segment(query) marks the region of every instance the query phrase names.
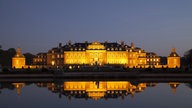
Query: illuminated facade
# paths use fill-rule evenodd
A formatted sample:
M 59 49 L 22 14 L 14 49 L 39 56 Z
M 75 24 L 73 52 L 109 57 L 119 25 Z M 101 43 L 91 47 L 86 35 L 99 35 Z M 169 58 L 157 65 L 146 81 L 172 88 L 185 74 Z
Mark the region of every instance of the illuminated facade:
M 35 57 L 34 59 L 33 57 L 33 64 L 36 65 L 47 65 L 47 53 L 38 53 Z
M 180 56 L 176 53 L 175 48 L 172 48 L 172 50 L 171 54 L 169 54 L 167 58 L 167 62 L 168 68 L 177 68 L 175 67 L 179 68 L 180 66 Z
M 53 48 L 47 52 L 47 65 L 49 66 L 56 67 L 60 67 L 64 65 L 64 59 L 63 54 L 64 56 L 64 50 L 61 43 L 60 43 L 58 47 L 54 48 Z
M 148 65 L 152 66 L 156 65 L 160 65 L 160 58 L 156 53 L 152 52 L 150 52 L 146 53 L 147 66 Z
M 135 48 L 133 43 L 132 42 L 131 46 L 125 45 L 124 42 L 121 42 L 121 44 L 117 43 L 110 43 L 106 42 L 102 43 L 96 42 L 91 43 L 85 42 L 86 43 L 81 43 L 69 44 L 65 46 L 64 47 L 65 51 L 64 52 L 64 64 L 81 64 L 96 65 L 115 64 L 127 66 L 131 67 L 142 66 L 146 65 L 146 53 L 143 49 L 139 48 Z
M 16 55 L 12 58 L 12 68 L 24 68 L 25 66 L 25 58 L 23 54 L 21 52 L 20 48 L 18 48 L 17 51 Z
M 71 67 L 75 67 L 73 68 L 84 66 L 91 66 L 116 65 L 132 68 L 146 68 L 150 67 L 159 68 L 165 67 L 172 68 L 180 67 L 180 58 L 178 54 L 176 53 L 174 48 L 173 47 L 172 52 L 167 58 L 167 64 L 161 64 L 161 62 L 160 58 L 156 53 L 150 52 L 146 52 L 142 49 L 137 47 L 136 48 L 132 42 L 130 46 L 125 44 L 124 43 L 124 42 L 119 43 L 115 42 L 102 42 L 104 43 L 96 42 L 89 43 L 87 41 L 83 43 L 76 43 L 72 44 L 70 40 L 66 45 L 62 46 L 60 42 L 59 46 L 51 49 L 46 53 L 38 55 L 38 53 L 34 59 L 33 58 L 34 65 L 44 66 L 56 68 Z

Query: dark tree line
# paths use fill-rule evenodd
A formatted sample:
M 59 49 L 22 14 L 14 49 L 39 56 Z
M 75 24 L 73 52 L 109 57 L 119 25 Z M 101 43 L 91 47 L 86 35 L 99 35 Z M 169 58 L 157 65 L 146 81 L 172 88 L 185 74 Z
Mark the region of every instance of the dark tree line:
M 26 65 L 32 65 L 33 61 L 33 58 L 36 56 L 30 53 L 24 53 L 26 54 L 22 54 L 25 56 L 26 60 Z
M 0 65 L 2 65 L 4 67 L 11 67 L 12 65 L 12 57 L 14 57 L 16 53 L 16 50 L 14 48 L 10 48 L 7 50 L 2 50 L 1 48 L 1 44 L 0 46 Z M 33 59 L 35 56 L 33 54 L 29 53 L 24 53 L 26 54 L 22 54 L 25 56 L 26 60 L 26 65 L 31 65 L 33 63 Z
M 13 48 L 9 48 L 8 50 L 4 50 L 0 49 L 0 64 L 3 66 L 9 66 L 9 68 L 12 64 L 12 57 L 16 54 L 16 50 Z
M 185 51 L 184 57 L 185 61 L 185 65 L 189 65 L 192 66 L 192 49 L 188 50 L 186 53 Z

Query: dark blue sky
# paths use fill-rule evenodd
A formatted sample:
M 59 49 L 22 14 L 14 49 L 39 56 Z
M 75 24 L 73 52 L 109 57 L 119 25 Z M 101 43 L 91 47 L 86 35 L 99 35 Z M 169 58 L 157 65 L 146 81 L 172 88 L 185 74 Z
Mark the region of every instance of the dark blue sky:
M 57 46 L 60 42 L 64 44 L 69 40 L 73 42 L 96 41 L 105 42 L 103 41 L 116 42 L 124 41 L 128 44 L 134 42 L 136 47 L 140 47 L 147 51 L 152 51 L 162 56 L 167 56 L 170 52 L 172 47 L 176 47 L 177 52 L 183 57 L 184 52 L 192 48 L 191 46 L 192 36 L 192 0 L 0 0 L 0 45 L 2 45 L 3 49 L 7 49 L 11 47 L 15 48 L 20 47 L 24 53 L 29 52 L 35 54 L 39 52 L 45 52 L 52 48 Z

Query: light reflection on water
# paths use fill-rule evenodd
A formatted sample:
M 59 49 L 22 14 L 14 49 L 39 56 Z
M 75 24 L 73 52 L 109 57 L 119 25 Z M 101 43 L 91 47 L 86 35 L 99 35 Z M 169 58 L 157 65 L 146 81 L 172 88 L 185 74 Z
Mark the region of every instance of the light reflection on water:
M 0 97 L 1 107 L 6 108 L 17 107 L 24 108 L 29 107 L 27 108 L 42 107 L 51 108 L 55 107 L 58 108 L 69 107 L 73 108 L 82 107 L 89 107 L 93 108 L 104 107 L 116 108 L 119 107 L 123 108 L 128 107 L 142 107 L 146 108 L 153 107 L 157 108 L 168 107 L 173 107 L 177 108 L 186 107 L 190 107 L 192 104 L 191 100 L 192 98 L 192 90 L 189 83 L 180 83 L 176 82 L 162 83 L 137 83 L 133 84 L 127 81 L 69 81 L 59 83 L 27 83 L 29 84 L 23 83 L 0 83 L 1 92 Z

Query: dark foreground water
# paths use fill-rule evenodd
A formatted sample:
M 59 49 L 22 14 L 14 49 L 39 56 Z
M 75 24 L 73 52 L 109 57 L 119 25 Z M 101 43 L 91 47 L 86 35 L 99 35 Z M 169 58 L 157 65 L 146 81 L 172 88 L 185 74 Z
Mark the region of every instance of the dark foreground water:
M 39 107 L 46 108 L 79 108 L 77 107 L 86 108 L 134 108 L 132 107 L 139 108 L 164 108 L 162 107 L 169 108 L 190 108 L 192 105 L 192 91 L 191 84 L 187 83 L 170 82 L 168 83 L 137 83 L 133 84 L 127 81 L 69 81 L 65 81 L 67 82 L 51 83 L 0 83 L 0 108 L 41 108 Z

